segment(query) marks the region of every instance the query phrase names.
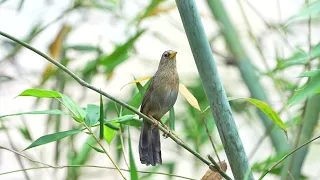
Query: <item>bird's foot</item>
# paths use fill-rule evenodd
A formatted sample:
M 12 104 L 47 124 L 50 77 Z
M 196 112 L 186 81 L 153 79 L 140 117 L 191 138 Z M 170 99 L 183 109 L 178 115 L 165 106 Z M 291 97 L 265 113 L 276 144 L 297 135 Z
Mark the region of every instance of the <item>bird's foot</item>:
M 165 139 L 169 137 L 169 134 L 171 134 L 171 131 L 169 127 L 167 126 L 165 126 L 165 127 L 168 132 L 167 133 L 163 133 L 163 136 Z
M 158 127 L 159 123 L 159 121 L 155 121 L 155 122 L 156 123 L 152 124 L 151 129 L 155 129 L 153 128 Z

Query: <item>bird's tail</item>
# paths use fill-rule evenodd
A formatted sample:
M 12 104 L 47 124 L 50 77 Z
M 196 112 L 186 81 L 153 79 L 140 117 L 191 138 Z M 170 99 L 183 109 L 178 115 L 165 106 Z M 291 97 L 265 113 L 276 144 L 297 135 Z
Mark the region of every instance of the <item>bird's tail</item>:
M 152 128 L 150 123 L 143 121 L 143 123 L 141 129 L 139 144 L 139 148 L 140 160 L 142 164 L 150 165 L 154 166 L 157 164 L 162 164 L 161 149 L 160 136 L 158 127 Z

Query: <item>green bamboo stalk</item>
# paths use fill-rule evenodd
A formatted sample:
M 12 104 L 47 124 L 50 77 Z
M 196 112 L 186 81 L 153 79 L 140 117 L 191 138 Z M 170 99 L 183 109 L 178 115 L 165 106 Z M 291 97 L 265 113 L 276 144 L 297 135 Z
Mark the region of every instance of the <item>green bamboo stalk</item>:
M 237 129 L 226 95 L 225 91 L 219 77 L 217 69 L 214 61 L 209 43 L 207 38 L 194 0 L 176 0 L 176 2 L 192 52 L 208 99 L 213 116 L 214 116 L 219 133 L 235 179 L 245 179 L 247 176 L 249 180 L 253 178 L 243 146 L 240 138 Z
M 317 124 L 319 116 L 320 110 L 319 105 L 320 99 L 320 95 L 316 95 L 314 96 L 309 98 L 306 105 L 305 113 L 303 118 L 303 122 L 301 131 L 301 135 L 298 137 L 299 139 L 297 146 L 297 147 L 311 139 L 315 128 Z M 292 160 L 291 167 L 289 167 L 289 170 L 291 174 L 288 173 L 283 174 L 283 178 L 281 179 L 291 179 L 291 175 L 295 179 L 300 179 L 301 171 L 303 164 L 304 161 L 308 151 L 309 146 L 305 146 L 298 152 L 293 156 Z
M 239 39 L 235 29 L 232 24 L 228 16 L 225 11 L 223 4 L 220 0 L 207 0 L 210 9 L 215 18 L 219 23 L 221 30 L 223 33 L 225 40 L 237 62 L 238 67 L 241 73 L 242 77 L 250 92 L 252 97 L 260 100 L 270 104 L 266 93 L 259 81 L 259 78 L 256 73 L 250 59 L 246 53 Z M 275 127 L 270 133 L 270 137 L 273 145 L 277 152 L 289 151 L 290 146 L 286 139 L 285 135 L 279 127 Z M 258 114 L 264 125 L 267 130 L 272 128 L 273 122 L 262 112 L 258 110 Z

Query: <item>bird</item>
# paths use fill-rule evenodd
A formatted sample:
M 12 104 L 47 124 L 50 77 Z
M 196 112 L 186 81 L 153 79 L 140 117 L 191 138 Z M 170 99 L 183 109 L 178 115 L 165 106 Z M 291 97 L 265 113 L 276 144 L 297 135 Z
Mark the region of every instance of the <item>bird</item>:
M 162 163 L 161 149 L 161 145 L 158 125 L 160 121 L 160 123 L 170 132 L 169 128 L 160 120 L 174 105 L 177 99 L 179 88 L 179 77 L 177 72 L 176 63 L 176 56 L 177 52 L 172 50 L 167 50 L 162 54 L 158 68 L 151 81 L 143 97 L 140 112 L 152 119 L 156 120 L 154 124 L 150 123 L 144 119 L 141 128 L 139 143 L 139 148 L 140 162 L 143 164 L 155 166 L 158 164 L 161 165 Z

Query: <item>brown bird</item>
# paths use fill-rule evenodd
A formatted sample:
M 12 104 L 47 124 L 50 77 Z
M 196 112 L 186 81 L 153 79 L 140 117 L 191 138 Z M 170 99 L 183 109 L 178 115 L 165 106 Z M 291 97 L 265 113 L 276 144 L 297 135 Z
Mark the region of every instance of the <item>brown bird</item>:
M 157 164 L 162 164 L 161 149 L 160 137 L 159 132 L 158 126 L 159 122 L 166 128 L 168 129 L 161 120 L 162 116 L 163 116 L 172 108 L 176 101 L 179 89 L 179 79 L 176 67 L 176 56 L 177 52 L 170 50 L 163 52 L 157 71 L 153 77 L 150 84 L 145 93 L 142 103 L 141 107 L 140 112 L 151 118 L 156 120 L 157 123 L 153 124 L 149 123 L 144 118 L 141 130 L 139 144 L 139 148 L 140 160 L 142 164 L 150 165 L 154 166 Z

